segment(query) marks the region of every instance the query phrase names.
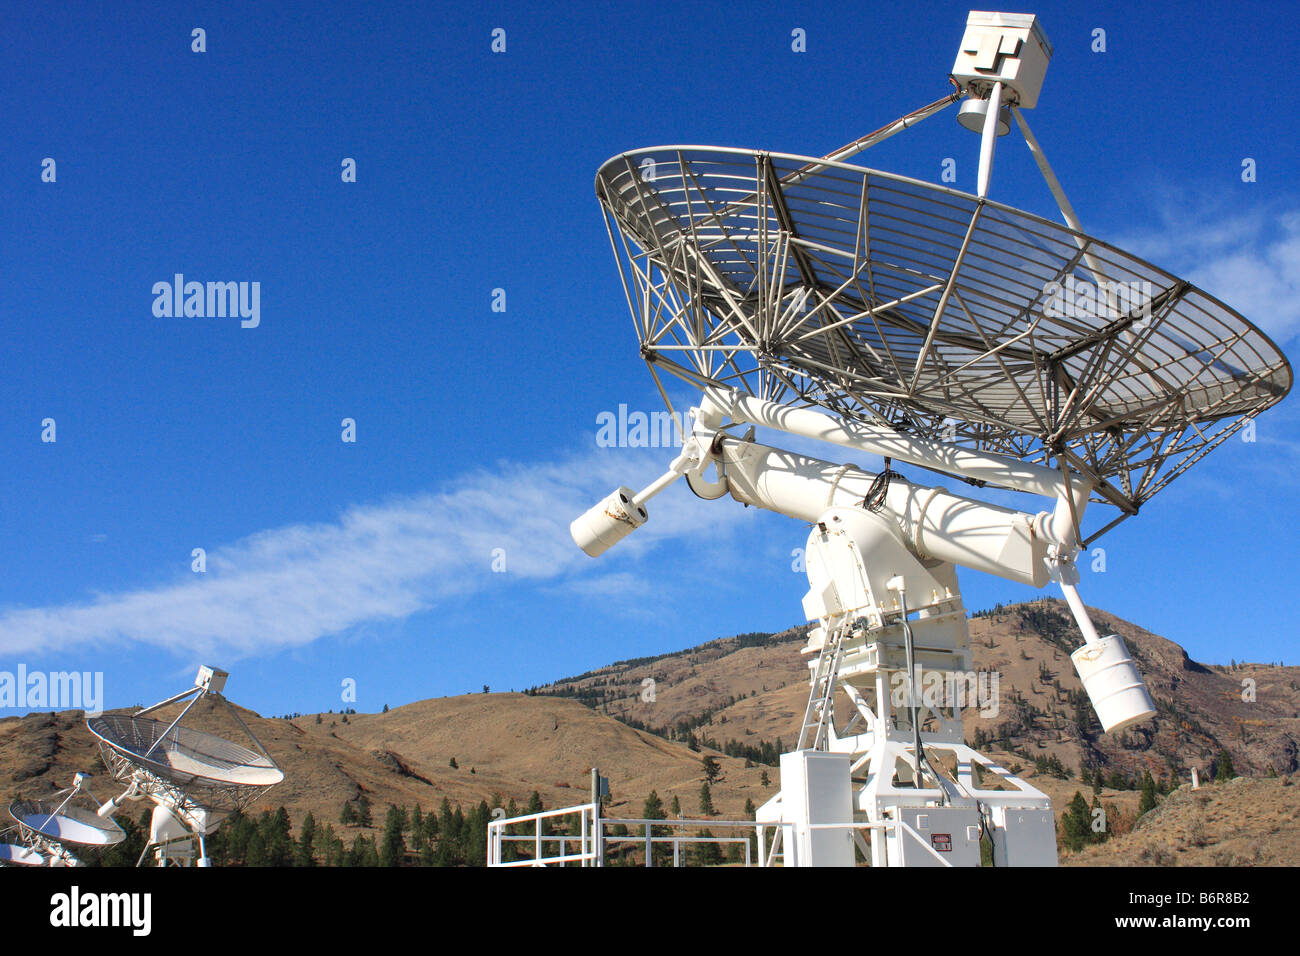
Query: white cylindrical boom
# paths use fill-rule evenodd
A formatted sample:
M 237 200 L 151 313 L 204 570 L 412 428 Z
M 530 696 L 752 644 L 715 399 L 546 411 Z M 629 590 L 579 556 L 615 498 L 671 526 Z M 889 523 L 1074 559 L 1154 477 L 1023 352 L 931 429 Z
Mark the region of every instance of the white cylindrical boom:
M 1001 100 L 1003 88 L 1003 83 L 999 80 L 994 83 L 989 99 L 989 105 L 982 132 L 977 177 L 977 197 L 982 200 L 986 197 L 991 176 L 996 142 L 996 130 L 1001 109 Z
M 903 537 L 920 556 L 949 562 L 1037 587 L 1047 584 L 1049 576 L 1046 541 L 1033 532 L 1033 518 L 1027 514 L 954 495 L 942 488 L 916 485 L 899 478 L 891 481 L 880 513 L 897 523 Z M 839 465 L 752 442 L 724 440 L 719 450 L 729 492 L 741 502 L 812 523 L 833 506 L 857 506 L 866 496 L 876 476 L 849 465 Z
M 700 423 L 710 428 L 718 428 L 725 419 L 759 425 L 936 470 L 948 474 L 1055 499 L 1064 496 L 1065 486 L 1061 473 L 1054 469 L 991 453 L 973 451 L 952 444 L 905 436 L 887 427 L 840 421 L 827 414 L 808 408 L 794 408 L 711 387 L 704 394 L 700 410 Z

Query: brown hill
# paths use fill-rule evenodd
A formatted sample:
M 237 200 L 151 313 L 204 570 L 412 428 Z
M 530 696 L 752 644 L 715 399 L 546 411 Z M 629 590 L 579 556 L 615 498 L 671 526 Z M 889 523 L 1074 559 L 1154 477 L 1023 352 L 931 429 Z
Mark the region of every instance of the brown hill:
M 296 826 L 309 810 L 320 822 L 337 822 L 343 804 L 364 794 L 378 810 L 389 804 L 435 810 L 444 798 L 467 809 L 482 800 L 525 803 L 535 789 L 549 808 L 587 802 L 590 768 L 595 762 L 612 781 L 612 813 L 639 817 L 645 796 L 656 787 L 666 806 L 676 794 L 687 816 L 698 810 L 703 757 L 682 744 L 631 729 L 576 702 L 513 694 L 489 694 L 427 700 L 376 715 L 326 715 L 270 720 L 241 709 L 240 714 L 285 771 L 287 779 L 249 808 L 253 813 L 285 806 Z M 103 801 L 122 789 L 107 775 L 80 711 L 0 719 L 0 793 L 7 799 L 44 797 L 69 785 L 78 770 L 91 774 L 90 788 Z M 719 756 L 722 774 L 714 786 L 716 810 L 731 818 L 741 815 L 746 798 L 762 803 L 761 768 L 746 768 L 743 761 Z M 185 723 L 240 742 L 246 739 L 236 722 L 214 702 L 203 701 L 192 710 Z M 160 719 L 171 719 L 176 708 L 160 711 Z M 454 756 L 460 769 L 449 767 Z
M 589 769 L 595 763 L 611 781 L 614 815 L 639 817 L 645 796 L 655 788 L 668 806 L 677 795 L 686 816 L 697 815 L 704 754 L 716 757 L 723 773 L 711 790 L 721 816 L 740 818 L 747 798 L 758 806 L 780 785 L 775 768 L 760 764 L 794 743 L 807 694 L 807 661 L 799 655 L 802 627 L 774 634 L 745 634 L 654 658 L 622 662 L 521 694 L 481 694 L 421 701 L 380 714 L 327 714 L 268 719 L 241 712 L 288 775 L 252 811 L 285 806 L 296 824 L 310 810 L 319 821 L 337 823 L 342 805 L 365 794 L 378 811 L 388 804 L 434 809 L 445 799 L 466 809 L 482 800 L 524 803 L 535 789 L 549 808 L 586 801 Z M 1131 783 L 1144 772 L 1184 782 L 1195 766 L 1208 781 L 1220 750 L 1228 753 L 1238 774 L 1300 772 L 1300 668 L 1258 665 L 1210 666 L 1195 663 L 1177 644 L 1095 609 L 1098 627 L 1122 634 L 1139 664 L 1160 710 L 1156 719 L 1115 738 L 1100 733 L 1067 656 L 1081 640 L 1062 602 L 1045 600 L 993 610 L 970 621 L 976 670 L 998 673 L 997 714 L 968 711 L 967 739 L 1050 794 L 1060 813 L 1076 790 L 1090 798 L 1097 770 L 1109 778 L 1101 794 L 1118 834 L 1132 828 L 1139 796 Z M 1210 862 L 1218 852 L 1249 860 L 1247 842 L 1295 811 L 1294 790 L 1274 780 L 1255 780 L 1185 796 L 1178 790 L 1130 834 L 1077 856 L 1080 863 L 1151 862 L 1204 810 L 1203 845 L 1184 850 L 1180 862 Z M 70 783 L 73 772 L 89 770 L 98 798 L 115 794 L 79 711 L 0 719 L 0 796 L 44 797 Z M 239 740 L 243 733 L 223 710 L 201 703 L 186 721 Z M 1277 793 L 1275 812 L 1226 809 L 1254 796 L 1259 785 Z M 1216 813 L 1228 820 L 1233 812 L 1251 822 L 1239 835 L 1214 830 Z M 1300 850 L 1273 838 L 1277 854 L 1300 862 Z
M 497 794 L 522 804 L 535 789 L 548 807 L 586 803 L 589 793 L 589 770 L 594 764 L 611 780 L 612 814 L 639 817 L 646 796 L 655 789 L 667 806 L 676 795 L 686 816 L 696 813 L 703 776 L 701 753 L 602 715 L 575 701 L 513 693 L 469 695 L 420 701 L 380 714 L 350 716 L 347 725 L 314 724 L 314 718 L 297 720 L 311 737 L 327 732 L 362 751 L 395 755 L 414 771 L 463 802 Z M 759 804 L 766 798 L 760 783 L 761 767 L 744 767 L 744 761 L 715 754 L 723 772 L 713 788 L 715 806 L 723 815 L 740 814 L 747 798 Z M 454 757 L 459 769 L 449 768 Z
M 1231 667 L 1197 664 L 1177 644 L 1100 610 L 1090 609 L 1099 630 L 1121 634 L 1138 663 L 1160 712 L 1154 720 L 1117 736 L 1102 734 L 1067 655 L 1083 641 L 1063 601 L 1048 599 L 1002 608 L 970 619 L 975 670 L 999 675 L 996 713 L 966 710 L 968 740 L 981 749 L 1029 767 L 1054 756 L 1077 782 L 1081 769 L 1134 777 L 1148 770 L 1156 777 L 1188 779 L 1193 766 L 1207 778 L 1220 751 L 1228 752 L 1239 774 L 1292 773 L 1300 769 L 1300 668 L 1249 664 Z M 808 693 L 808 659 L 799 655 L 802 627 L 772 635 L 747 635 L 723 639 L 663 657 L 618 663 L 536 689 L 538 693 L 573 698 L 634 725 L 652 727 L 682 738 L 754 746 L 780 737 L 788 747 L 795 741 Z
M 1300 788 L 1288 777 L 1265 779 L 1237 777 L 1229 782 L 1205 785 L 1194 791 L 1186 784 L 1167 796 L 1157 808 L 1141 818 L 1132 832 L 1062 859 L 1063 864 L 1089 866 L 1191 866 L 1296 865 L 1300 860 Z
M 1107 782 L 1098 792 L 1115 835 L 1133 829 L 1140 797 L 1136 787 L 1145 772 L 1172 785 L 1189 781 L 1193 767 L 1208 782 L 1220 752 L 1227 752 L 1237 774 L 1291 774 L 1300 771 L 1300 668 L 1253 664 L 1203 665 L 1193 661 L 1179 645 L 1098 609 L 1089 609 L 1100 631 L 1121 634 L 1139 665 L 1159 711 L 1153 720 L 1119 735 L 1102 734 L 1067 655 L 1083 641 L 1063 601 L 1047 599 L 981 613 L 970 621 L 975 669 L 999 675 L 996 713 L 966 710 L 966 740 L 1048 793 L 1059 817 L 1076 791 L 1091 800 L 1099 770 Z M 668 736 L 729 749 L 795 741 L 808 694 L 808 659 L 798 655 L 805 629 L 797 628 L 771 635 L 745 635 L 716 641 L 672 655 L 619 663 L 540 688 L 536 692 L 570 697 L 634 725 L 652 727 Z M 1163 818 L 1146 815 L 1130 845 L 1163 845 Z M 1185 862 L 1206 863 L 1224 852 L 1242 861 L 1252 858 L 1220 845 L 1212 827 L 1202 848 Z M 1267 784 L 1287 798 L 1296 793 L 1275 782 L 1255 780 L 1250 787 L 1218 792 L 1220 801 L 1249 802 L 1255 784 Z M 1107 844 L 1084 852 L 1083 861 L 1098 864 L 1137 862 L 1137 853 L 1110 857 Z M 1274 840 L 1274 859 L 1300 863 L 1300 848 Z

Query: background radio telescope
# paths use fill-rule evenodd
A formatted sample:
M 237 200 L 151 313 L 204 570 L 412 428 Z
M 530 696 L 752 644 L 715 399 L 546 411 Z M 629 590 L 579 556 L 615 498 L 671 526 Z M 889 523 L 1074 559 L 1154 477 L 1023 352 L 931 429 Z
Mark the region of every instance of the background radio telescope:
M 924 676 L 951 687 L 972 671 L 968 626 L 955 568 L 961 566 L 1037 587 L 1058 583 L 1084 639 L 1071 657 L 1105 732 L 1116 732 L 1153 717 L 1156 709 L 1120 636 L 1098 634 L 1077 591 L 1076 555 L 1292 388 L 1291 365 L 1264 333 L 1214 296 L 1085 232 L 1023 114 L 1035 106 L 1053 49 L 1033 15 L 971 12 L 949 77 L 956 90 L 823 158 L 683 144 L 616 155 L 600 168 L 595 181 L 644 360 L 671 412 L 661 369 L 702 390 L 680 453 L 664 475 L 639 492 L 622 486 L 571 524 L 573 540 L 594 558 L 649 520 L 647 501 L 681 476 L 702 499 L 731 498 L 806 522 L 810 689 L 796 750 L 781 757 L 782 791 L 757 812 L 773 839 L 764 859 L 798 865 L 853 865 L 855 847 L 875 865 L 979 865 L 985 838 L 997 865 L 1055 865 L 1055 826 L 1049 797 L 964 744 L 961 713 L 968 700 L 926 696 Z M 960 101 L 959 125 L 980 134 L 974 195 L 851 164 L 849 158 Z M 996 143 L 1015 124 L 1058 204 L 1064 226 L 988 199 Z M 895 462 L 1048 500 L 1048 511 L 1019 511 L 916 482 L 892 468 Z M 884 458 L 879 473 L 758 443 L 756 426 Z M 1110 505 L 1119 513 L 1091 536 L 1082 531 L 1089 503 Z M 735 570 L 700 568 L 703 581 Z
M 284 778 L 284 774 L 237 712 L 221 694 L 228 675 L 216 668 L 202 667 L 192 688 L 132 715 L 102 715 L 87 719 L 88 728 L 97 741 L 103 760 L 114 778 L 129 785 L 124 794 L 100 808 L 101 815 L 111 814 L 122 801 L 148 798 L 155 804 L 148 846 L 155 846 L 159 865 L 188 863 L 193 857 L 195 840 L 198 844 L 198 866 L 210 866 L 203 841 L 229 813 L 243 809 Z M 245 731 L 254 749 L 181 724 L 197 702 L 208 696 L 225 708 Z M 177 717 L 167 724 L 146 715 L 191 697 Z
M 0 866 L 43 866 L 50 865 L 46 857 L 39 852 L 21 843 L 7 842 L 0 842 Z
M 15 824 L 8 833 L 15 841 L 0 845 L 0 864 L 54 866 L 70 867 L 83 865 L 75 854 L 80 847 L 102 848 L 118 844 L 125 839 L 125 834 L 114 820 L 99 816 L 97 809 L 99 805 L 85 785 L 86 775 L 76 774 L 73 787 L 57 793 L 45 800 L 17 800 L 10 804 L 9 814 Z

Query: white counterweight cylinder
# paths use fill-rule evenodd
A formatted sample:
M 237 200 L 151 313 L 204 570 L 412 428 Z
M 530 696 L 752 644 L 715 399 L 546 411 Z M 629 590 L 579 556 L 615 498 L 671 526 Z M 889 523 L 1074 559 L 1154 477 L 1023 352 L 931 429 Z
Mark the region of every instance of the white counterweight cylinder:
M 1155 715 L 1156 711 L 1144 682 L 1122 639 L 1118 635 L 1112 634 L 1087 643 L 1071 654 L 1071 658 L 1103 728 L 1109 734 Z
M 570 524 L 571 537 L 585 553 L 596 558 L 648 520 L 648 513 L 644 506 L 633 501 L 636 495 L 630 488 L 624 486 L 615 490 L 601 502 L 584 513 Z

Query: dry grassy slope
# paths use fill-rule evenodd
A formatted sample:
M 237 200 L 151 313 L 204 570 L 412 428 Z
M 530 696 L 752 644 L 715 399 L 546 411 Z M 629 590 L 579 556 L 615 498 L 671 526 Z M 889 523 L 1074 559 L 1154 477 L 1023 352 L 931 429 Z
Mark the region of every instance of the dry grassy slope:
M 758 646 L 743 646 L 740 638 L 723 638 L 698 647 L 646 661 L 618 663 L 537 689 L 541 694 L 605 695 L 602 712 L 657 728 L 672 728 L 682 721 L 693 722 L 708 710 L 715 714 L 702 733 L 724 743 L 729 737 L 749 743 L 779 738 L 793 746 L 808 694 L 808 669 L 798 650 L 804 642 L 804 628 L 795 628 L 771 635 Z
M 1122 734 L 1080 733 L 1065 695 L 1082 690 L 1067 653 L 1082 641 L 1062 601 L 1047 601 L 1011 607 L 991 617 L 973 619 L 971 630 L 977 668 L 1001 673 L 1002 704 L 996 717 L 972 719 L 966 731 L 973 737 L 976 727 L 992 735 L 1009 724 L 1017 749 L 1034 756 L 1056 754 L 1067 767 L 1096 766 L 1133 775 L 1149 770 L 1159 777 L 1178 767 L 1185 775 L 1195 766 L 1205 775 L 1220 748 L 1228 751 L 1239 774 L 1291 773 L 1300 768 L 1300 668 L 1247 665 L 1235 669 L 1194 663 L 1179 645 L 1098 609 L 1090 609 L 1100 631 L 1120 633 L 1134 656 L 1160 711 L 1156 718 Z M 1255 680 L 1255 700 L 1243 701 L 1243 679 Z M 1016 705 L 1014 691 L 1038 713 Z M 1040 677 L 1040 664 L 1050 673 Z
M 1132 832 L 1062 859 L 1065 865 L 1104 866 L 1193 866 L 1296 865 L 1300 860 L 1300 787 L 1286 777 L 1269 779 L 1238 778 L 1230 782 L 1203 786 L 1194 792 L 1187 784 L 1167 796 L 1157 808 L 1142 818 Z
M 639 817 L 646 794 L 656 788 L 667 806 L 676 793 L 687 816 L 698 810 L 702 757 L 682 744 L 643 734 L 572 701 L 533 698 L 518 694 L 489 694 L 424 701 L 377 715 L 350 715 L 346 724 L 338 714 L 310 715 L 293 720 L 266 719 L 243 709 L 239 712 L 286 773 L 286 779 L 251 807 L 252 813 L 285 805 L 296 825 L 310 810 L 320 822 L 336 823 L 343 803 L 365 793 L 376 810 L 376 825 L 388 803 L 435 810 L 445 798 L 466 808 L 497 795 L 523 804 L 536 789 L 549 808 L 585 802 L 593 762 L 612 780 L 615 813 Z M 17 797 L 45 797 L 69 785 L 76 771 L 91 773 L 91 790 L 103 801 L 119 790 L 107 775 L 79 710 L 0 720 L 0 792 L 5 804 Z M 719 755 L 723 776 L 715 785 L 715 806 L 722 815 L 740 815 L 747 796 L 757 804 L 765 799 L 758 769 Z M 234 720 L 216 703 L 205 700 L 192 710 L 185 723 L 243 743 L 247 738 Z M 177 709 L 160 711 L 159 719 L 169 720 Z M 461 769 L 448 766 L 454 755 Z
M 588 768 L 595 762 L 612 781 L 616 814 L 638 816 L 646 793 L 656 788 L 667 805 L 675 793 L 689 816 L 697 810 L 701 755 L 681 744 L 640 732 L 571 698 L 492 693 L 428 700 L 376 715 L 307 715 L 291 721 L 242 713 L 288 774 L 253 810 L 285 805 L 296 822 L 310 809 L 320 820 L 335 822 L 341 805 L 364 792 L 380 812 L 389 803 L 435 808 L 444 797 L 466 806 L 497 795 L 523 803 L 535 788 L 551 808 L 585 800 Z M 1063 695 L 1079 687 L 1066 653 L 1080 641 L 1060 601 L 1010 607 L 971 622 L 975 667 L 1000 674 L 999 714 L 985 718 L 969 710 L 968 733 L 1008 734 L 984 749 L 1006 766 L 1025 765 L 1027 777 L 1052 797 L 1059 812 L 1082 786 L 1076 772 L 1080 765 L 1164 773 L 1172 765 L 1206 769 L 1220 746 L 1231 752 L 1238 773 L 1296 773 L 1300 721 L 1300 669 L 1247 665 L 1232 670 L 1195 664 L 1176 644 L 1096 610 L 1098 626 L 1124 635 L 1163 711 L 1150 725 L 1117 738 L 1079 731 Z M 731 638 L 647 662 L 613 665 L 542 690 L 606 695 L 602 710 L 657 727 L 713 712 L 696 733 L 713 739 L 794 743 L 807 694 L 807 662 L 798 653 L 803 634 L 799 628 L 763 639 Z M 1158 860 L 1160 845 L 1185 846 L 1178 859 L 1197 863 L 1219 851 L 1246 859 L 1249 842 L 1268 837 L 1278 859 L 1298 859 L 1299 850 L 1264 826 L 1294 824 L 1295 793 L 1278 781 L 1256 780 L 1210 791 L 1211 802 L 1184 805 L 1178 792 L 1135 833 L 1114 845 Z M 91 770 L 98 797 L 113 793 L 80 712 L 0 719 L 0 796 L 43 796 L 68 785 L 74 771 Z M 745 768 L 741 760 L 719 757 L 724 776 L 713 788 L 715 805 L 726 816 L 738 816 L 747 797 L 760 805 L 773 790 L 760 787 L 761 767 Z M 242 733 L 230 718 L 204 703 L 187 720 L 238 740 Z M 1075 773 L 1069 781 L 1032 773 L 1032 757 L 1055 755 Z M 1137 793 L 1104 791 L 1101 799 L 1129 819 L 1136 808 Z M 1200 810 L 1204 829 L 1240 818 L 1243 835 L 1206 836 L 1191 829 Z M 1256 788 L 1276 788 L 1279 805 L 1257 821 Z M 1105 847 L 1088 851 L 1100 863 L 1129 860 Z M 1256 680 L 1256 701 L 1241 701 L 1242 678 Z M 642 699 L 645 677 L 655 679 L 654 700 Z
M 424 700 L 375 715 L 351 715 L 346 725 L 330 714 L 321 726 L 311 716 L 294 721 L 313 738 L 329 732 L 361 751 L 395 753 L 414 771 L 447 789 L 457 788 L 474 796 L 498 793 L 523 803 L 535 788 L 549 807 L 585 802 L 589 791 L 589 769 L 594 763 L 611 782 L 614 814 L 639 817 L 645 797 L 654 788 L 668 806 L 673 795 L 678 795 L 685 815 L 694 815 L 698 806 L 702 756 L 681 744 L 636 730 L 571 700 L 503 693 Z M 722 768 L 722 778 L 713 786 L 715 807 L 725 816 L 740 813 L 747 797 L 757 805 L 765 800 L 760 768 L 745 768 L 742 761 L 715 754 Z M 454 757 L 460 769 L 448 766 Z
M 1238 773 L 1293 772 L 1300 770 L 1300 668 L 1244 665 L 1236 669 L 1193 663 L 1178 645 L 1100 610 L 1091 611 L 1100 629 L 1121 634 L 1135 657 L 1162 712 L 1148 724 L 1119 736 L 1080 732 L 1066 695 L 1082 690 L 1067 653 L 1083 642 L 1062 601 L 1046 599 L 970 620 L 975 669 L 999 674 L 997 714 L 985 717 L 975 710 L 967 710 L 967 734 L 1009 735 L 1005 743 L 1019 753 L 1006 759 L 1011 763 L 1055 755 L 1072 771 L 1086 765 L 1135 775 L 1149 769 L 1156 777 L 1195 766 L 1206 772 L 1220 747 L 1230 752 Z M 712 710 L 712 717 L 694 733 L 724 743 L 730 738 L 751 744 L 780 737 L 789 746 L 796 738 L 807 695 L 807 660 L 798 654 L 802 632 L 798 629 L 781 633 L 756 646 L 741 647 L 733 637 L 647 662 L 614 665 L 541 688 L 541 692 L 603 696 L 602 712 L 657 727 L 672 727 L 682 720 Z M 1255 702 L 1242 701 L 1242 679 L 1255 679 Z M 654 700 L 644 700 L 643 680 L 654 679 Z M 1006 751 L 996 743 L 988 748 L 993 753 Z

